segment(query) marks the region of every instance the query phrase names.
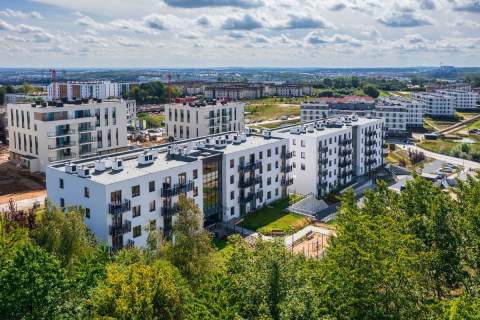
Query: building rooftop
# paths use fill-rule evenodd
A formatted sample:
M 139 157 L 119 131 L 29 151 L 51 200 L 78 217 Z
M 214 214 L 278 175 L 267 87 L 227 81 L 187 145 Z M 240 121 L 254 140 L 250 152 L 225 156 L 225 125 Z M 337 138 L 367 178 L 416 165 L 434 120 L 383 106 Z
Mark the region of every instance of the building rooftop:
M 215 156 L 243 151 L 251 148 L 274 143 L 283 140 L 283 138 L 267 136 L 249 134 L 227 133 L 173 143 L 161 145 L 151 148 L 137 149 L 124 152 L 86 159 L 60 163 L 50 166 L 54 169 L 63 172 L 68 172 L 70 166 L 75 165 L 79 171 L 83 168 L 89 169 L 89 174 L 84 178 L 105 185 L 114 183 L 171 169 L 176 167 L 180 167 L 196 161 Z M 120 161 L 122 162 L 121 170 L 114 170 L 113 166 Z M 151 156 L 147 162 L 144 161 L 145 157 Z
M 41 111 L 53 111 L 66 110 L 62 108 L 83 107 L 89 107 L 93 105 L 103 105 L 108 104 L 119 103 L 124 102 L 124 100 L 114 99 L 105 100 L 99 99 L 76 99 L 78 100 L 59 102 L 61 101 L 51 101 L 45 102 L 35 103 L 15 104 L 14 106 L 25 108 L 35 108 Z

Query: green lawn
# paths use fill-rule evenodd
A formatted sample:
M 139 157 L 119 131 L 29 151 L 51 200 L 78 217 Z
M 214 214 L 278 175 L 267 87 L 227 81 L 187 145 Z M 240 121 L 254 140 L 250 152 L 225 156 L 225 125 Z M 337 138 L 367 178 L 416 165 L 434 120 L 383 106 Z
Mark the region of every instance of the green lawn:
M 154 128 L 158 128 L 163 127 L 163 124 L 165 120 L 165 115 L 156 114 L 152 114 L 140 113 L 137 115 L 140 120 L 145 120 L 147 124 L 147 129 Z
M 302 198 L 302 196 L 295 195 L 287 199 L 277 201 L 270 206 L 256 211 L 244 217 L 243 221 L 240 224 L 240 226 L 250 230 L 257 231 L 263 234 L 269 234 L 273 231 L 281 231 L 287 234 L 290 234 L 296 232 L 310 223 L 310 219 L 304 216 L 292 213 L 286 212 L 286 208 L 291 204 L 296 202 Z
M 257 121 L 273 120 L 278 119 L 283 116 L 290 116 L 288 117 L 300 116 L 300 105 L 296 103 L 292 104 L 292 102 L 283 102 L 278 99 L 274 101 L 270 98 L 267 100 L 264 99 L 256 101 L 249 102 L 245 107 L 246 119 Z
M 461 147 L 461 143 L 450 140 L 444 139 L 439 139 L 437 140 L 425 140 L 418 144 L 418 146 L 427 150 L 438 153 L 449 155 L 451 155 L 452 151 L 453 151 Z M 471 153 L 480 152 L 480 143 L 470 144 L 471 149 Z

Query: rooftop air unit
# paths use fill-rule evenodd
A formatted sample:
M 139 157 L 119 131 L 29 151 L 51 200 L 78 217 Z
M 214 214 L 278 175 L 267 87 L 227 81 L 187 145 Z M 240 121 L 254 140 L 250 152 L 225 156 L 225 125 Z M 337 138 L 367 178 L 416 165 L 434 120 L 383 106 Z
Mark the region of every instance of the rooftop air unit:
M 77 172 L 77 165 L 69 163 L 65 165 L 65 172 L 68 173 L 73 174 Z
M 300 133 L 306 133 L 306 126 L 305 125 L 301 125 L 300 129 Z
M 77 173 L 79 177 L 86 178 L 90 176 L 90 169 L 85 167 L 82 167 L 78 169 Z
M 150 152 L 147 151 L 145 152 L 139 156 L 137 160 L 139 165 L 148 165 L 153 163 L 154 161 L 154 155 Z
M 212 138 L 206 138 L 205 143 L 206 146 L 208 147 L 213 145 L 213 143 L 214 143 Z
M 300 134 L 301 132 L 299 127 L 294 127 L 290 129 L 290 133 L 293 134 Z
M 123 169 L 123 161 L 120 159 L 114 159 L 112 163 L 112 170 L 115 171 L 122 171 Z
M 314 128 L 313 124 L 310 124 L 309 126 L 308 124 L 307 131 L 310 133 L 314 132 Z
M 100 159 L 95 161 L 95 171 L 100 172 L 104 172 L 106 169 L 106 164 L 104 160 L 103 160 Z
M 272 137 L 271 132 L 272 131 L 267 130 L 263 130 L 262 134 L 265 139 L 270 139 Z
M 246 127 L 244 131 L 244 133 L 248 136 L 252 134 L 252 130 L 250 128 Z

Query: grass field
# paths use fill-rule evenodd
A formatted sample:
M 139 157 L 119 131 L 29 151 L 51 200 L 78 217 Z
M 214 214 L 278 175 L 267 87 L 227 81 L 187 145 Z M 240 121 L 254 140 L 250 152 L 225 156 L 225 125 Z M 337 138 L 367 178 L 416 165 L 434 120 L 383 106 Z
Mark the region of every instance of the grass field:
M 273 231 L 280 231 L 286 234 L 291 234 L 301 229 L 306 226 L 311 222 L 309 218 L 301 215 L 287 212 L 286 209 L 289 205 L 301 199 L 301 196 L 292 196 L 288 199 L 280 200 L 274 203 L 270 206 L 256 211 L 246 216 L 240 224 L 240 226 L 250 230 L 257 231 L 263 234 L 269 234 Z
M 257 121 L 261 121 L 278 119 L 283 116 L 289 116 L 291 117 L 300 115 L 300 104 L 301 100 L 293 98 L 268 98 L 264 99 L 249 101 L 245 107 L 245 111 L 247 112 L 246 119 Z
M 434 159 L 427 158 L 424 160 L 414 165 L 412 163 L 410 159 L 407 151 L 400 149 L 398 149 L 394 151 L 390 151 L 386 159 L 388 163 L 394 164 L 396 165 L 400 165 L 401 161 L 405 163 L 407 168 L 410 169 L 415 169 L 423 167 L 425 164 L 433 160 Z
M 424 122 L 428 125 L 426 126 L 432 127 L 436 129 L 441 130 L 446 129 L 456 124 L 458 122 L 456 121 L 447 121 L 434 119 L 429 117 L 425 117 L 424 120 Z
M 436 140 L 425 140 L 418 144 L 418 146 L 427 150 L 438 153 L 449 155 L 455 150 L 461 147 L 461 143 L 452 140 L 444 139 L 440 139 Z M 471 149 L 471 153 L 480 152 L 480 143 L 470 144 Z
M 165 115 L 155 114 L 140 113 L 137 115 L 140 120 L 145 120 L 147 124 L 147 129 L 154 128 L 158 128 L 163 127 L 163 124 L 165 120 Z

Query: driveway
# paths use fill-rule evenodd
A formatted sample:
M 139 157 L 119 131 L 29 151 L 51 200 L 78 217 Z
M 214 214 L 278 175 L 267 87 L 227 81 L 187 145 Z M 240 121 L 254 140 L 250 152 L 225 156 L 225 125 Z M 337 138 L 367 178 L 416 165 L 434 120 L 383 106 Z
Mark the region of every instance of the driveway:
M 467 170 L 473 170 L 480 169 L 480 163 L 468 160 L 458 158 L 437 153 L 432 152 L 413 145 L 403 145 L 399 144 L 397 146 L 403 149 L 409 151 L 407 150 L 422 152 L 428 157 L 446 162 L 450 163 L 455 165 L 462 166 Z

